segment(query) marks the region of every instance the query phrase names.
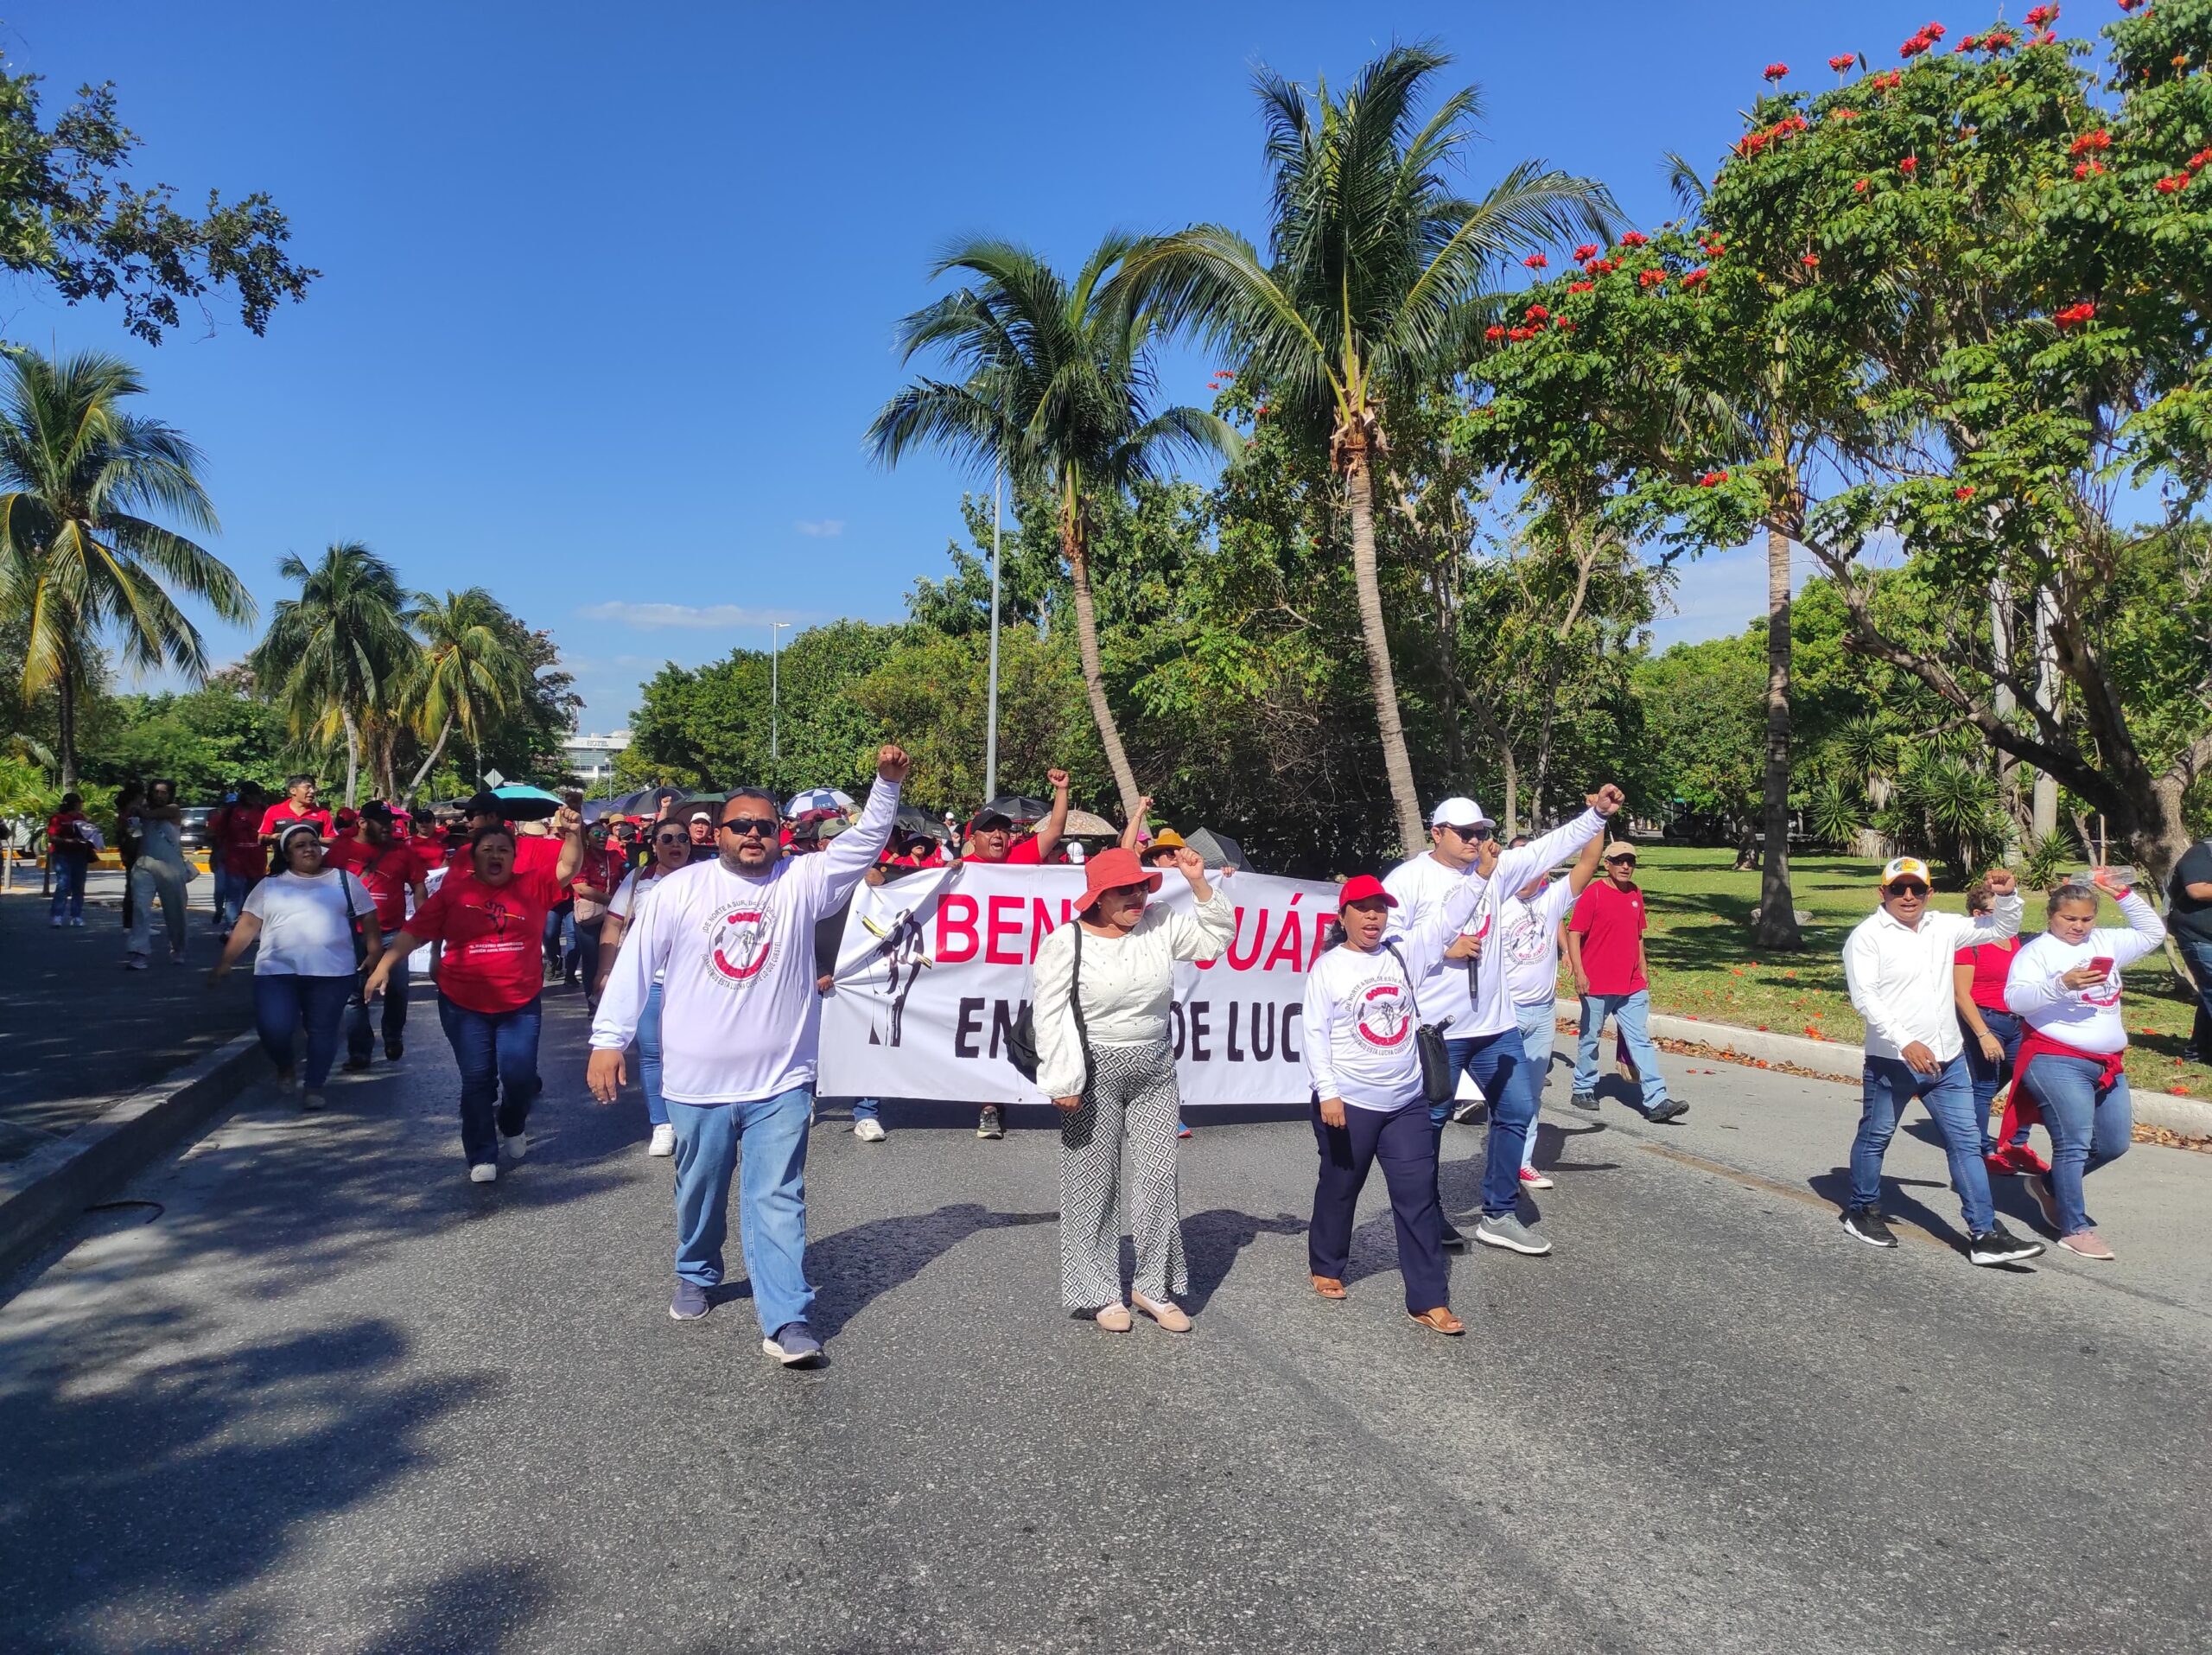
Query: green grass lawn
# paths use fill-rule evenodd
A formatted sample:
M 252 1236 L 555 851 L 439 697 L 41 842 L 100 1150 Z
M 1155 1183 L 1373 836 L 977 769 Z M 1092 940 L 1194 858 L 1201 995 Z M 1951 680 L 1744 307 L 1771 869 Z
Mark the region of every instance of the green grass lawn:
M 1793 856 L 1792 883 L 1797 909 L 1812 913 L 1798 952 L 1763 953 L 1752 942 L 1751 911 L 1758 901 L 1758 874 L 1734 871 L 1732 850 L 1640 845 L 1638 878 L 1645 891 L 1651 927 L 1646 941 L 1656 1010 L 1858 1045 L 1865 1030 L 1847 996 L 1840 952 L 1852 927 L 1872 910 L 1880 864 L 1845 856 Z M 2158 952 L 2127 971 L 2125 1007 L 2131 1041 L 2129 1074 L 2137 1087 L 2205 1094 L 2212 1071 L 2181 1062 L 2193 1008 L 2178 992 L 2164 955 Z M 2042 930 L 2041 894 L 2030 893 L 2024 926 L 2029 935 Z M 1933 905 L 1953 913 L 1965 911 L 1962 894 L 1937 892 Z M 2100 923 L 2121 923 L 2108 903 Z M 1571 983 L 1562 998 L 1572 1004 Z

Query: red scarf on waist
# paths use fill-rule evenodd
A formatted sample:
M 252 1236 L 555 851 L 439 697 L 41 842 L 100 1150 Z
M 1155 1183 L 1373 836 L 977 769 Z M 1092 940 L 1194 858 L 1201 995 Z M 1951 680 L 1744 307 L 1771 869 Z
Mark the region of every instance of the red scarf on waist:
M 2107 1053 L 2082 1050 L 2043 1032 L 2031 1024 L 2026 1026 L 2014 1063 L 2014 1079 L 2007 1097 L 2006 1110 L 2008 1116 L 2017 1108 L 2022 1116 L 2031 1119 L 2040 1118 L 2040 1111 L 2024 1085 L 2033 1057 L 2043 1053 L 2095 1062 L 2101 1069 L 2094 1085 L 2100 1093 L 2111 1088 L 2124 1072 L 2124 1050 Z

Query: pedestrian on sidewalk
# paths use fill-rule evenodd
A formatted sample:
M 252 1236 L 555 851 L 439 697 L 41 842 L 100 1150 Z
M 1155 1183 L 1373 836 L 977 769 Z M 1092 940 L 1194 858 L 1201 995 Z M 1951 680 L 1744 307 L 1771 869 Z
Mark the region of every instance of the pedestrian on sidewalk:
M 417 850 L 397 837 L 395 819 L 388 805 L 373 801 L 360 811 L 359 837 L 334 842 L 326 850 L 326 860 L 354 873 L 372 895 L 378 938 L 396 938 L 409 917 L 410 900 L 416 909 L 428 901 L 427 870 Z M 384 979 L 381 1031 L 386 1060 L 397 1061 L 403 1057 L 411 969 L 406 955 L 399 954 Z M 346 1021 L 347 1070 L 365 1070 L 371 1066 L 373 1037 L 366 1000 L 358 998 L 349 1005 Z
M 384 990 L 395 964 L 429 940 L 443 944 L 436 973 L 441 1022 L 461 1071 L 461 1134 L 472 1182 L 494 1182 L 502 1149 L 512 1166 L 525 1155 L 527 1117 L 543 1085 L 537 1065 L 542 1019 L 541 939 L 544 921 L 582 856 L 581 820 L 565 807 L 555 818 L 560 847 L 553 867 L 518 867 L 514 830 L 503 821 L 477 827 L 467 848 L 468 862 L 447 869 L 442 882 L 393 938 L 367 984 L 370 995 Z
M 2017 934 L 1961 947 L 1955 955 L 1953 973 L 1954 1001 L 1964 1033 L 1974 1097 L 1974 1117 L 1981 1130 L 1984 1162 L 1992 1177 L 2049 1171 L 2048 1165 L 2029 1145 L 2031 1127 L 2010 1100 L 2008 1083 L 2012 1079 L 2023 1026 L 2006 1003 L 2005 985 L 2020 941 Z M 1986 880 L 1978 880 L 1968 888 L 1967 910 L 1970 918 L 1991 913 L 1993 899 Z M 2001 1092 L 2009 1093 L 2000 1129 L 1994 1136 L 1988 1128 L 1992 1104 Z
M 1415 931 L 1442 901 L 1457 901 L 1452 878 L 1478 888 L 1471 919 L 1414 986 L 1427 1021 L 1441 1025 L 1452 1076 L 1470 1076 L 1490 1104 L 1479 1218 L 1472 1238 L 1484 1244 L 1530 1257 L 1548 1253 L 1552 1243 L 1520 1219 L 1521 1171 L 1539 1104 L 1541 1075 L 1526 1053 L 1508 986 L 1504 952 L 1488 945 L 1503 899 L 1542 871 L 1603 836 L 1607 820 L 1624 802 L 1620 789 L 1609 784 L 1588 796 L 1586 810 L 1564 825 L 1518 849 L 1500 849 L 1493 824 L 1471 799 L 1447 799 L 1433 812 L 1434 851 L 1393 871 L 1421 882 L 1402 887 L 1414 894 L 1394 923 L 1393 931 Z M 1442 1129 L 1452 1105 L 1448 1097 L 1428 1106 L 1440 1165 Z M 1464 1245 L 1464 1239 L 1446 1219 L 1442 1227 L 1443 1245 Z M 1457 865 L 1459 873 L 1440 875 L 1435 870 Z
M 352 873 L 327 864 L 318 823 L 297 819 L 282 831 L 270 874 L 250 891 L 216 965 L 209 973 L 210 988 L 222 981 L 240 955 L 257 944 L 253 984 L 257 1028 L 262 1046 L 276 1066 L 279 1085 L 289 1091 L 296 1084 L 294 1035 L 305 1026 L 305 1060 L 302 1106 L 311 1111 L 323 1106 L 323 1088 L 339 1047 L 347 1003 L 354 997 L 361 964 L 376 967 L 382 947 L 371 893 Z
M 1029 837 L 1017 840 L 1014 823 L 1004 812 L 986 808 L 970 820 L 961 855 L 956 860 L 1003 865 L 1042 865 L 1050 862 L 1064 835 L 1070 809 L 1071 778 L 1067 771 L 1055 767 L 1046 773 L 1054 795 L 1050 812 Z M 1001 1104 L 986 1104 L 980 1106 L 976 1136 L 979 1139 L 997 1140 L 1004 1137 L 1004 1117 Z
M 238 785 L 228 802 L 210 817 L 207 835 L 216 916 L 214 928 L 218 936 L 226 939 L 249 893 L 268 872 L 272 851 L 259 837 L 259 825 L 268 809 L 260 787 L 250 781 Z
M 1176 1301 L 1188 1288 L 1179 1223 L 1176 1156 L 1179 1097 L 1168 1024 L 1177 961 L 1214 961 L 1235 938 L 1236 917 L 1230 905 L 1209 882 L 1200 854 L 1184 845 L 1174 859 L 1197 903 L 1191 915 L 1147 902 L 1164 881 L 1127 849 L 1109 849 L 1085 863 L 1086 885 L 1071 923 L 1057 928 L 1037 950 L 1030 983 L 1039 1060 L 1036 1084 L 1062 1113 L 1059 1170 L 1063 1305 L 1091 1315 L 1105 1332 L 1127 1331 L 1132 1323 L 1120 1276 L 1120 1213 L 1126 1208 L 1135 1250 L 1135 1274 L 1128 1301 L 1169 1332 L 1189 1332 L 1192 1321 Z
M 877 779 L 860 823 L 817 856 L 784 857 L 777 800 L 762 789 L 737 789 L 721 805 L 717 858 L 670 874 L 633 916 L 592 1027 L 588 1084 L 602 1104 L 619 1098 L 626 1071 L 623 1053 L 635 1034 L 657 976 L 663 981 L 664 1092 L 677 1140 L 675 1320 L 691 1321 L 709 1313 L 709 1292 L 723 1280 L 728 1189 L 744 1144 L 739 1219 L 764 1353 L 788 1366 L 818 1363 L 823 1346 L 806 1321 L 814 1292 L 805 1276 L 804 1170 L 818 1042 L 812 927 L 848 897 L 887 844 L 911 761 L 899 747 L 886 744 L 878 752 Z
M 661 880 L 690 864 L 690 840 L 684 824 L 671 818 L 656 823 L 651 845 L 654 861 L 627 874 L 613 894 L 601 936 L 599 974 L 592 984 L 591 1006 L 594 1013 L 603 999 L 608 978 L 642 904 Z M 674 1155 L 676 1141 L 662 1090 L 663 1060 L 661 1034 L 664 971 L 657 971 L 634 1033 L 639 1053 L 639 1077 L 646 1105 L 650 1131 L 647 1155 L 660 1157 Z
M 1609 844 L 1602 856 L 1605 878 L 1592 882 L 1575 904 L 1567 935 L 1569 965 L 1581 1000 L 1579 1046 L 1570 1100 L 1578 1108 L 1595 1111 L 1599 1052 L 1605 1022 L 1611 1016 L 1627 1047 L 1641 1087 L 1642 1111 L 1647 1120 L 1661 1123 L 1688 1113 L 1687 1103 L 1670 1098 L 1649 1031 L 1649 977 L 1643 941 L 1648 922 L 1643 895 L 1634 877 L 1638 857 L 1633 844 L 1624 841 Z
M 2176 945 L 2195 984 L 2198 1002 L 2192 1022 L 2192 1033 L 2182 1055 L 2183 1061 L 2212 1065 L 2212 836 L 2195 842 L 2177 862 L 2169 882 L 2169 920 Z
M 1499 904 L 1496 930 L 1516 1022 L 1533 1077 L 1539 1113 L 1555 1042 L 1558 977 L 1567 913 L 1597 874 L 1604 839 L 1592 837 L 1564 878 L 1555 880 L 1541 871 Z M 1554 1181 L 1535 1166 L 1538 1135 L 1535 1113 L 1531 1114 L 1519 1172 L 1520 1182 L 1533 1189 L 1550 1189 Z M 1516 837 L 1509 849 L 1521 850 L 1531 843 L 1526 835 Z
M 2047 900 L 2047 931 L 2019 949 L 2007 979 L 2007 1000 L 2027 1025 L 2018 1053 L 2014 1096 L 2024 1088 L 2039 1105 L 2054 1144 L 2049 1174 L 2030 1175 L 2026 1185 L 2062 1247 L 2084 1257 L 2107 1262 L 2115 1257 L 2086 1211 L 2083 1178 L 2125 1154 L 2132 1143 L 2132 1101 L 2123 1065 L 2128 1041 L 2121 1008 L 2122 973 L 2127 965 L 2160 949 L 2166 929 L 2149 901 L 2100 867 L 2088 884 L 2068 882 L 2051 891 Z M 2096 927 L 2099 893 L 2113 899 L 2130 922 L 2127 929 Z
M 99 847 L 98 831 L 84 812 L 81 793 L 73 791 L 63 794 L 58 812 L 48 819 L 47 829 L 47 863 L 53 880 L 49 923 L 53 927 L 72 926 L 82 928 L 86 875 Z
M 1850 999 L 1866 1023 L 1861 1118 L 1850 1155 L 1850 1194 L 1840 1222 L 1853 1237 L 1880 1248 L 1897 1246 L 1880 1209 L 1882 1158 L 1908 1104 L 1918 1097 L 1937 1124 L 1969 1235 L 1968 1259 L 1978 1265 L 2000 1265 L 2038 1256 L 2043 1246 L 2011 1235 L 1996 1218 L 1982 1153 L 1982 1123 L 1974 1117 L 1973 1091 L 1952 995 L 1952 966 L 1960 948 L 2018 933 L 2022 905 L 2013 875 L 1999 869 L 1986 875 L 1993 911 L 1980 917 L 1936 913 L 1926 907 L 1931 882 L 1924 862 L 1902 856 L 1885 864 L 1881 875 L 1878 907 L 1853 930 L 1843 951 Z
M 187 928 L 186 885 L 197 873 L 187 862 L 181 845 L 181 810 L 175 804 L 175 783 L 162 779 L 149 784 L 145 801 L 136 808 L 139 848 L 128 875 L 134 915 L 126 942 L 125 968 L 145 971 L 152 948 L 151 927 L 153 902 L 159 899 L 173 964 L 184 964 Z

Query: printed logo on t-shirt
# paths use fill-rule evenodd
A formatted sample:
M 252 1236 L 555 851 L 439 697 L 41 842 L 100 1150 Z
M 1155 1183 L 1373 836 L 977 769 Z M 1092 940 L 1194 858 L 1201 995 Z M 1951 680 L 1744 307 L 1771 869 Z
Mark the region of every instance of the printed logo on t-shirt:
M 733 990 L 743 990 L 758 980 L 771 958 L 773 946 L 771 912 L 756 898 L 749 898 L 721 909 L 705 923 L 709 966 L 713 978 Z
M 1529 964 L 1544 958 L 1551 948 L 1551 929 L 1535 912 L 1524 911 L 1504 933 L 1503 943 L 1506 958 L 1511 964 Z
M 1395 979 L 1376 978 L 1357 988 L 1352 996 L 1356 1032 L 1365 1045 L 1387 1051 L 1403 1044 L 1412 1023 L 1404 983 Z
M 2116 1006 L 2121 996 L 2122 987 L 2119 973 L 2115 971 L 2107 972 L 2104 978 L 2081 991 L 2081 998 L 2085 1004 L 2101 1007 Z

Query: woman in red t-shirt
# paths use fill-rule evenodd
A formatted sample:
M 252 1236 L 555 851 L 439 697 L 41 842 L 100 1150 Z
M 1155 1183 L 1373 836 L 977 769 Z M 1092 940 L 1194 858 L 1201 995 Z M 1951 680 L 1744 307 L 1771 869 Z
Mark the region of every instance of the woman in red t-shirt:
M 523 1155 L 527 1115 L 542 1085 L 537 1066 L 542 1020 L 541 939 L 548 913 L 566 895 L 565 886 L 582 858 L 581 823 L 575 812 L 563 809 L 554 820 L 563 841 L 556 866 L 516 869 L 514 830 L 504 823 L 480 826 L 470 837 L 471 865 L 449 869 L 442 884 L 387 943 L 384 959 L 368 980 L 367 993 L 380 991 L 393 966 L 427 940 L 442 943 L 435 975 L 441 1020 L 461 1074 L 460 1111 L 464 1149 L 472 1182 L 494 1181 L 502 1144 L 512 1161 Z
M 2009 1096 L 1999 1132 L 1993 1136 L 1988 1125 L 1992 1102 L 2011 1080 L 2022 1037 L 2022 1024 L 2005 1002 L 2005 983 L 2021 939 L 2015 935 L 1957 950 L 1954 967 L 1955 1004 L 1966 1036 L 1972 1088 L 1987 1169 L 1993 1176 L 2048 1172 L 2048 1163 L 2029 1146 L 2031 1120 L 2024 1120 Z M 1977 881 L 1967 892 L 1969 915 L 1989 913 L 1993 901 L 1986 882 Z

